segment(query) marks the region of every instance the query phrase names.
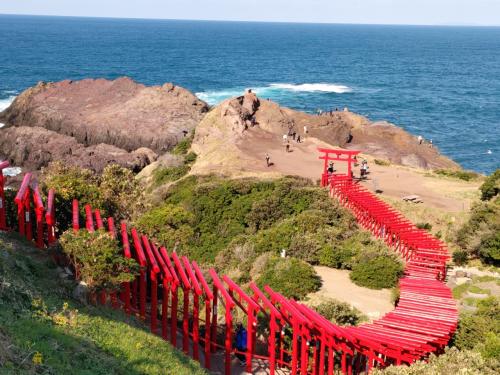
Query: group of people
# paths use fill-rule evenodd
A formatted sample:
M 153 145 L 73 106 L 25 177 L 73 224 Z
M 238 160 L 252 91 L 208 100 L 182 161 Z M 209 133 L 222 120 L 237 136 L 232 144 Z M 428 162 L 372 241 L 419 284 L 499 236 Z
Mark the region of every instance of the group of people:
M 360 170 L 360 178 L 366 178 L 369 169 L 367 160 L 363 159 L 361 163 Z M 328 167 L 327 170 L 328 177 L 331 177 L 336 171 L 335 167 L 333 162 L 330 162 Z M 357 159 L 355 155 L 354 158 L 354 162 L 355 160 L 354 166 L 358 166 Z M 354 174 L 351 170 L 351 177 L 354 177 Z
M 303 140 L 300 134 L 299 134 L 294 130 L 290 130 L 289 132 L 284 134 L 282 138 L 283 142 L 285 146 L 285 152 L 289 153 L 290 151 L 291 153 L 290 137 L 292 141 L 296 141 L 297 143 L 301 143 Z M 267 167 L 269 167 L 273 165 L 271 162 L 269 153 L 265 153 L 265 158 Z M 306 125 L 305 125 L 303 129 L 304 129 L 304 136 L 308 133 L 308 129 Z
M 425 140 L 420 134 L 417 138 L 418 142 L 420 145 L 426 142 L 425 141 Z M 428 143 L 431 148 L 433 147 L 433 141 L 431 138 Z

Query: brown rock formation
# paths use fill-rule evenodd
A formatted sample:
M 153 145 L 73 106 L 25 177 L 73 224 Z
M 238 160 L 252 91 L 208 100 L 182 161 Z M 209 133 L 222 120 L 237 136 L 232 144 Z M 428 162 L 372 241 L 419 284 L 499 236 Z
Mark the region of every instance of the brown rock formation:
M 0 114 L 0 122 L 7 124 L 0 133 L 1 155 L 11 159 L 19 166 L 40 167 L 55 159 L 66 160 L 98 170 L 107 163 L 113 161 L 133 169 L 140 169 L 156 158 L 156 153 L 160 154 L 169 150 L 199 123 L 208 109 L 207 105 L 187 90 L 169 83 L 159 86 L 147 87 L 128 78 L 120 78 L 112 81 L 103 79 L 87 79 L 79 81 L 63 81 L 55 83 L 40 83 L 19 95 L 10 107 Z M 15 141 L 17 139 L 18 149 L 10 147 Z
M 151 149 L 142 148 L 129 152 L 111 145 L 101 144 L 86 147 L 78 143 L 75 138 L 57 133 L 40 127 L 12 127 L 2 130 L 0 138 L 0 157 L 8 156 L 13 165 L 22 166 L 27 170 L 35 171 L 55 160 L 100 172 L 109 164 L 117 164 L 135 171 L 139 171 L 158 157 Z
M 253 93 L 248 93 L 241 97 L 226 100 L 208 114 L 197 128 L 193 146 L 194 151 L 198 153 L 200 162 L 194 168 L 209 169 L 209 165 L 219 165 L 234 171 L 235 167 L 230 164 L 250 165 L 255 153 L 258 159 L 262 158 L 262 144 L 268 144 L 266 149 L 281 148 L 282 135 L 295 133 L 303 139 L 313 137 L 321 143 L 334 147 L 357 149 L 372 156 L 388 160 L 396 164 L 426 169 L 439 168 L 459 168 L 456 163 L 440 154 L 438 150 L 425 145 L 419 145 L 416 137 L 391 124 L 380 122 L 372 123 L 367 118 L 347 111 L 320 115 L 313 115 L 289 109 L 267 100 L 259 100 Z M 307 127 L 307 136 L 303 127 Z

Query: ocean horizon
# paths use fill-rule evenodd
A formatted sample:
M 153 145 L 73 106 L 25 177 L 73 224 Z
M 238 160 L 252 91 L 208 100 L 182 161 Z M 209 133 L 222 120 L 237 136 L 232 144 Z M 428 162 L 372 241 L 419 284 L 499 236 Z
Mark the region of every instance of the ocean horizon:
M 148 86 L 172 82 L 193 91 L 200 98 L 213 105 L 229 97 L 239 95 L 247 88 L 252 88 L 260 97 L 272 99 L 285 106 L 312 113 L 346 107 L 375 121 L 388 121 L 416 135 L 429 139 L 445 154 L 466 168 L 487 174 L 499 167 L 497 156 L 500 151 L 500 27 L 397 25 L 373 25 L 169 20 L 0 15 L 0 111 L 6 108 L 20 92 L 40 81 L 56 81 L 68 79 L 129 77 Z

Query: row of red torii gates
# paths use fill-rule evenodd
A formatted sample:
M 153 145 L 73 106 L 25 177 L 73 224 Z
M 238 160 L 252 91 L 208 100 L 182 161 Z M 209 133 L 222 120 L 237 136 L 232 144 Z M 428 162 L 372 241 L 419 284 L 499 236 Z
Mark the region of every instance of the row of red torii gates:
M 356 327 L 343 327 L 333 324 L 313 310 L 299 302 L 288 298 L 266 286 L 262 290 L 253 282 L 245 290 L 225 275 L 220 277 L 215 269 L 203 270 L 196 262 L 172 252 L 123 222 L 116 228 L 113 218 L 102 219 L 99 209 L 84 205 L 83 228 L 79 201 L 73 200 L 72 230 L 106 230 L 121 243 L 124 257 L 135 259 L 141 265 L 139 276 L 132 282 L 123 283 L 120 291 L 111 292 L 101 291 L 97 297 L 98 302 L 137 316 L 149 324 L 151 331 L 178 347 L 212 371 L 223 370 L 225 374 L 242 372 L 233 356 L 238 351 L 233 347 L 235 310 L 240 309 L 244 315 L 247 332 L 247 350 L 240 354 L 246 357 L 245 371 L 251 373 L 263 369 L 271 374 L 283 369 L 292 374 L 349 374 L 368 373 L 374 367 L 382 368 L 391 365 L 408 364 L 443 350 L 456 328 L 458 318 L 456 307 L 449 288 L 443 283 L 448 257 L 444 244 L 426 232 L 419 229 L 386 204 L 351 179 L 350 166 L 357 151 L 319 149 L 324 165 L 322 186 L 328 187 L 331 195 L 353 212 L 360 224 L 400 254 L 406 261 L 405 276 L 399 281 L 400 297 L 396 309 L 379 320 Z M 0 230 L 16 227 L 21 234 L 42 249 L 55 242 L 56 212 L 54 205 L 55 191 L 49 190 L 45 204 L 31 173 L 26 174 L 14 200 L 17 210 L 17 222 L 7 223 L 3 173 L 0 173 Z M 348 162 L 348 174 L 327 174 L 329 160 Z M 8 162 L 1 162 L 0 172 L 8 166 Z

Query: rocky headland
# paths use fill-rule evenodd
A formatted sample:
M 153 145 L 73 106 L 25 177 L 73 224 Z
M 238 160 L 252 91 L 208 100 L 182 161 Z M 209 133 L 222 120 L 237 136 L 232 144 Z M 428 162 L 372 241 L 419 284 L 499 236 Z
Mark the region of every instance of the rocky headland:
M 63 81 L 55 83 L 40 83 L 19 95 L 9 108 L 0 114 L 0 122 L 7 124 L 0 133 L 0 157 L 8 158 L 15 164 L 31 170 L 39 169 L 53 160 L 59 160 L 100 171 L 109 163 L 116 163 L 128 168 L 138 171 L 172 148 L 196 127 L 208 110 L 208 106 L 186 89 L 169 83 L 159 86 L 147 87 L 128 78 L 120 78 L 115 80 L 97 79 L 86 79 L 79 81 Z
M 149 87 L 124 77 L 115 80 L 89 79 L 51 83 L 40 83 L 19 95 L 9 108 L 0 114 L 0 122 L 7 124 L 0 132 L 0 158 L 7 158 L 15 165 L 36 171 L 54 160 L 59 160 L 100 172 L 107 164 L 115 163 L 138 172 L 159 158 L 161 162 L 178 142 L 195 130 L 192 148 L 199 155 L 191 173 L 220 173 L 229 175 L 260 172 L 263 154 L 283 149 L 283 135 L 295 133 L 304 142 L 291 145 L 296 157 L 302 152 L 316 155 L 317 146 L 357 149 L 368 155 L 401 165 L 425 169 L 442 168 L 460 168 L 453 161 L 441 155 L 437 149 L 418 143 L 417 138 L 400 128 L 385 122 L 372 122 L 364 117 L 348 111 L 343 111 L 314 115 L 289 109 L 269 100 L 262 100 L 250 91 L 241 96 L 226 100 L 209 111 L 208 105 L 186 89 L 170 83 Z M 300 173 L 300 164 L 283 170 L 275 169 L 276 173 Z

